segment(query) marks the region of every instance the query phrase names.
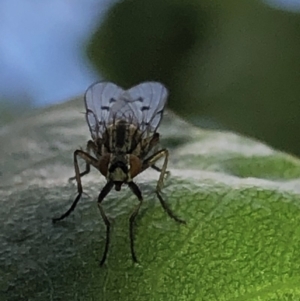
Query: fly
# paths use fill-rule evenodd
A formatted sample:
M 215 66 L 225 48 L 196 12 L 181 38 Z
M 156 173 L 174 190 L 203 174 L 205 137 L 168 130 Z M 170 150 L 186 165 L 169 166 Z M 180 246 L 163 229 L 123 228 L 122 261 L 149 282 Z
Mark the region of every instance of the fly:
M 86 120 L 89 127 L 92 139 L 87 142 L 86 151 L 80 150 L 74 150 L 74 160 L 75 176 L 69 179 L 76 180 L 78 193 L 71 207 L 62 215 L 58 218 L 53 218 L 54 223 L 68 216 L 75 208 L 83 192 L 81 178 L 90 172 L 90 166 L 96 168 L 107 180 L 98 197 L 98 207 L 102 218 L 106 226 L 106 243 L 100 265 L 104 264 L 108 252 L 110 237 L 110 222 L 103 209 L 102 202 L 113 188 L 119 192 L 123 184 L 127 184 L 139 201 L 129 219 L 129 230 L 131 254 L 133 261 L 137 262 L 134 246 L 133 228 L 135 219 L 143 202 L 143 197 L 139 187 L 132 181 L 136 176 L 150 167 L 160 172 L 155 192 L 163 208 L 169 216 L 179 223 L 185 223 L 185 221 L 177 217 L 162 198 L 161 193 L 164 177 L 167 172 L 167 166 L 169 153 L 167 149 L 162 149 L 155 151 L 159 143 L 159 134 L 157 130 L 162 118 L 168 95 L 168 90 L 159 82 L 146 82 L 125 90 L 110 82 L 98 82 L 90 86 L 85 93 Z M 82 158 L 86 163 L 86 171 L 80 172 L 77 158 Z M 163 167 L 159 168 L 155 164 L 160 158 L 164 158 Z

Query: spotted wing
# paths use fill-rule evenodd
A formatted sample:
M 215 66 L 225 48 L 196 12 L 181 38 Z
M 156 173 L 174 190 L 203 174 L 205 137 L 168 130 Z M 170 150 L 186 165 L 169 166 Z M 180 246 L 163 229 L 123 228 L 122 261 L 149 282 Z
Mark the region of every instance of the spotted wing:
M 131 123 L 137 124 L 142 132 L 146 134 L 156 131 L 160 123 L 166 103 L 168 95 L 168 91 L 161 83 L 155 82 L 145 82 L 133 87 L 128 90 L 123 92 L 119 99 L 112 105 L 109 116 L 109 121 L 116 119 L 123 119 Z
M 92 139 L 101 138 L 104 132 L 109 121 L 110 114 L 111 108 L 121 97 L 124 92 L 124 90 L 118 86 L 112 83 L 108 82 L 98 82 L 91 85 L 87 90 L 85 94 L 86 119 L 90 129 L 91 135 L 94 138 Z
M 113 124 L 117 119 L 122 119 L 130 123 L 136 124 L 143 133 L 147 134 L 156 131 L 160 123 L 168 95 L 168 91 L 161 83 L 155 82 L 145 82 L 133 87 L 126 91 L 114 84 L 109 82 L 99 82 L 90 86 L 87 90 L 85 96 L 86 118 L 93 140 L 99 137 L 101 138 L 108 124 Z

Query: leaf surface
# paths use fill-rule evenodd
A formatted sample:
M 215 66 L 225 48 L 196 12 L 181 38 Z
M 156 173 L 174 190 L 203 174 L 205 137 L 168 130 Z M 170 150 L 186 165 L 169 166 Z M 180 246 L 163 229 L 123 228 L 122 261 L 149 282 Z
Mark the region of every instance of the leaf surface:
M 188 225 L 179 225 L 169 218 L 153 194 L 159 174 L 152 169 L 142 174 L 135 180 L 143 192 L 145 201 L 136 222 L 135 233 L 136 251 L 140 264 L 132 264 L 129 245 L 128 219 L 137 201 L 126 187 L 120 192 L 112 191 L 102 204 L 112 223 L 111 243 L 106 264 L 101 269 L 98 264 L 102 254 L 105 240 L 105 228 L 96 205 L 97 196 L 106 180 L 95 170 L 83 179 L 83 188 L 86 193 L 71 216 L 59 223 L 52 225 L 51 218 L 62 214 L 70 206 L 76 195 L 76 185 L 66 180 L 73 175 L 73 151 L 86 143 L 89 138 L 89 131 L 84 119 L 82 98 L 62 105 L 35 112 L 2 128 L 0 132 L 1 143 L 0 148 L 0 193 L 1 197 L 0 218 L 1 223 L 0 244 L 0 300 L 211 300 L 296 300 L 300 298 L 300 240 L 299 219 L 300 167 L 299 160 L 286 154 L 278 152 L 259 142 L 227 132 L 202 131 L 187 124 L 168 111 L 161 126 L 162 145 L 170 149 L 169 169 L 172 175 L 165 181 L 163 196 L 175 213 L 186 221 Z

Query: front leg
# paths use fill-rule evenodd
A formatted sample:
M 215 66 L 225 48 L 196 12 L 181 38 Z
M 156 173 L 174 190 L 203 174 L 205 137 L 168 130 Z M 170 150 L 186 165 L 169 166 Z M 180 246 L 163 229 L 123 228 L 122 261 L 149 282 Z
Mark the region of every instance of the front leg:
M 78 194 L 75 199 L 70 208 L 62 215 L 58 218 L 53 218 L 52 221 L 55 222 L 61 220 L 70 215 L 70 214 L 75 208 L 77 204 L 81 197 L 83 191 L 81 181 L 80 172 L 77 158 L 78 156 L 85 160 L 87 164 L 92 165 L 96 168 L 98 169 L 98 161 L 87 153 L 81 150 L 76 150 L 74 153 L 74 161 L 75 177 L 77 184 L 77 188 Z
M 105 224 L 106 228 L 106 239 L 105 246 L 101 261 L 100 260 L 100 265 L 101 267 L 104 263 L 105 262 L 108 251 L 110 239 L 110 222 L 103 209 L 102 204 L 101 204 L 104 199 L 106 196 L 110 191 L 114 185 L 115 184 L 111 181 L 108 181 L 101 191 L 98 197 L 98 207 L 102 218 Z
M 139 212 L 139 210 L 142 204 L 143 200 L 142 194 L 138 186 L 133 182 L 129 182 L 128 185 L 129 187 L 132 191 L 137 197 L 139 201 L 138 205 L 135 207 L 129 219 L 129 230 L 130 242 L 130 246 L 132 258 L 133 261 L 137 263 L 138 261 L 135 253 L 134 244 L 134 234 L 133 230 L 135 219 Z

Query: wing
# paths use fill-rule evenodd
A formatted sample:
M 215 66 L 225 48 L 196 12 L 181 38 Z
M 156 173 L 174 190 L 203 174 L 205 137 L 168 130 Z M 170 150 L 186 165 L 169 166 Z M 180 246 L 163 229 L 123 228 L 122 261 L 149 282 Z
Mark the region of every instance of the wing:
M 128 90 L 123 92 L 119 100 L 112 105 L 109 118 L 110 121 L 117 118 L 121 118 L 126 120 L 129 122 L 137 124 L 143 133 L 155 132 L 160 123 L 166 103 L 168 95 L 168 91 L 161 83 L 155 82 L 145 82 L 133 87 Z
M 106 126 L 109 122 L 110 111 L 113 104 L 117 102 L 121 97 L 124 91 L 123 89 L 116 85 L 112 83 L 108 82 L 98 82 L 91 85 L 87 90 L 85 94 L 86 119 L 93 139 L 100 138 L 102 137 L 102 133 L 106 130 Z
M 168 91 L 161 83 L 155 82 L 145 82 L 133 87 L 126 91 L 114 84 L 109 82 L 99 82 L 90 86 L 85 93 L 86 119 L 93 139 L 100 137 L 101 138 L 108 124 L 112 124 L 118 119 L 122 119 L 130 123 L 136 124 L 143 133 L 155 132 L 159 125 L 161 120 L 168 95 Z

